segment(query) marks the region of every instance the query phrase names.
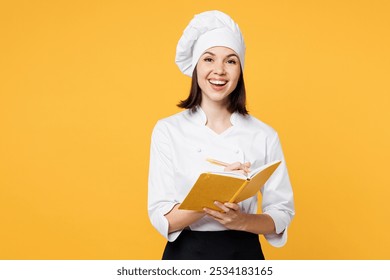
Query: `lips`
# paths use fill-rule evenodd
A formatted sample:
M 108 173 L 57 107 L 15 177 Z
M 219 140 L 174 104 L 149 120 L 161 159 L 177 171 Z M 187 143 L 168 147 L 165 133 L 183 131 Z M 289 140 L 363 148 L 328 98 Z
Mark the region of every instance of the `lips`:
M 211 79 L 210 78 L 209 83 L 215 86 L 223 86 L 227 84 L 227 81 L 225 80 L 217 80 Z

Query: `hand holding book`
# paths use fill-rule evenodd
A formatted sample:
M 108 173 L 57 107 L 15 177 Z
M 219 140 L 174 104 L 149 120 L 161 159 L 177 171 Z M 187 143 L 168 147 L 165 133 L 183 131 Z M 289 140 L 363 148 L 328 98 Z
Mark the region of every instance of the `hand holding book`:
M 255 195 L 270 177 L 282 161 L 274 161 L 253 170 L 248 174 L 241 174 L 230 172 L 224 172 L 202 173 L 199 177 L 187 196 L 178 209 L 189 210 L 203 211 L 203 208 L 207 208 L 219 210 L 214 204 L 214 201 L 227 202 L 232 202 L 237 203 Z M 226 163 L 219 162 L 214 164 L 222 165 Z

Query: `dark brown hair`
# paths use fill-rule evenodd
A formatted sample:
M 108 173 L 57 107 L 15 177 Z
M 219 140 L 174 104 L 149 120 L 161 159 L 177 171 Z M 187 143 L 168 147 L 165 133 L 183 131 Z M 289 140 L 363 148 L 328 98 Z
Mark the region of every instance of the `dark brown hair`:
M 236 87 L 233 91 L 228 97 L 228 112 L 232 113 L 236 112 L 246 116 L 248 113 L 246 106 L 246 94 L 244 80 L 242 71 L 240 71 L 239 79 Z M 197 74 L 196 67 L 193 72 L 190 93 L 187 99 L 181 101 L 176 105 L 181 108 L 189 109 L 193 112 L 197 111 L 197 106 L 200 106 L 202 98 L 201 90 L 198 84 Z

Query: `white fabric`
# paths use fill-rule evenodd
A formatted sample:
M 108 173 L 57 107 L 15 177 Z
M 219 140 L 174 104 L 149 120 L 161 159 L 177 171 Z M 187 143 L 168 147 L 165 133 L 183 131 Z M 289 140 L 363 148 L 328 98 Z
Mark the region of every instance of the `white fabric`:
M 212 47 L 221 46 L 230 48 L 236 52 L 239 57 L 242 69 L 244 69 L 245 45 L 241 32 L 237 24 L 227 15 L 219 11 L 208 11 L 197 15 L 196 14 L 185 29 L 178 43 L 176 50 L 176 57 L 175 61 L 182 73 L 191 77 L 194 69 L 200 57 L 204 51 Z
M 223 167 L 211 164 L 206 159 L 211 158 L 226 162 L 251 162 L 252 169 L 275 160 L 282 160 L 281 164 L 262 189 L 262 209 L 263 213 L 269 214 L 275 222 L 277 234 L 264 235 L 271 245 L 278 247 L 283 246 L 287 239 L 287 228 L 294 215 L 293 195 L 282 151 L 277 133 L 269 126 L 251 116 L 245 117 L 236 113 L 232 114 L 231 119 L 232 126 L 221 134 L 217 134 L 206 126 L 206 114 L 199 108 L 194 114 L 187 110 L 157 122 L 152 134 L 150 155 L 148 205 L 148 212 L 152 225 L 169 241 L 174 241 L 179 235 L 181 231 L 168 234 L 168 222 L 164 215 L 168 213 L 176 204 L 182 202 L 201 172 L 212 171 L 222 171 Z M 210 218 L 206 216 L 190 226 L 193 231 L 213 231 L 228 230 L 224 226 Z M 257 195 L 238 204 L 243 212 L 254 214 L 257 212 Z

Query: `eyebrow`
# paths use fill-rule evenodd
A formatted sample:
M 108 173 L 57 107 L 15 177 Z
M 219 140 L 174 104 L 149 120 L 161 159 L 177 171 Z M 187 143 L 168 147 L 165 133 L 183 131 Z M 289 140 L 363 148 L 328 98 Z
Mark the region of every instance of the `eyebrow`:
M 217 55 L 209 51 L 205 51 L 207 52 L 204 52 L 202 56 L 206 54 L 213 55 L 211 56 L 215 56 Z M 228 58 L 234 56 L 238 58 L 239 57 L 235 54 L 233 53 L 226 56 Z

